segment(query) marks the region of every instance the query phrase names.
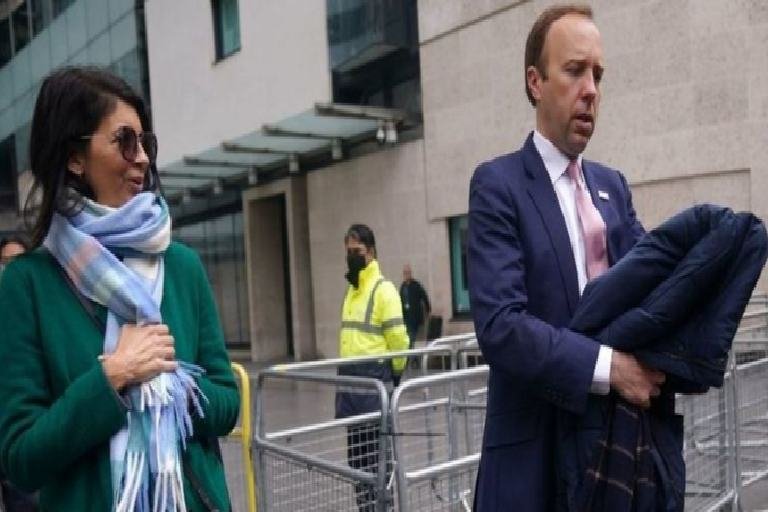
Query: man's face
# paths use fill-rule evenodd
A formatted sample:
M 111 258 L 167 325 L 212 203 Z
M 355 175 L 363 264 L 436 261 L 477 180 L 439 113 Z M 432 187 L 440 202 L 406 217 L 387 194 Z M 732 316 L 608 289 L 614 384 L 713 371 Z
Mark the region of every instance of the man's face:
M 373 252 L 357 239 L 350 237 L 345 241 L 345 247 L 347 256 L 356 253 L 364 256 L 366 261 L 366 265 L 373 260 Z
M 572 14 L 564 16 L 553 23 L 548 31 L 542 54 L 542 65 L 546 72 L 546 79 L 534 65 L 527 69 L 528 84 L 532 94 L 537 101 L 537 129 L 567 156 L 574 157 L 583 152 L 593 132 L 597 118 L 600 99 L 600 83 L 603 73 L 603 53 L 599 31 L 591 20 L 581 15 Z
M 410 266 L 409 265 L 405 265 L 403 269 L 403 280 L 406 281 L 410 281 L 412 278 L 412 271 Z

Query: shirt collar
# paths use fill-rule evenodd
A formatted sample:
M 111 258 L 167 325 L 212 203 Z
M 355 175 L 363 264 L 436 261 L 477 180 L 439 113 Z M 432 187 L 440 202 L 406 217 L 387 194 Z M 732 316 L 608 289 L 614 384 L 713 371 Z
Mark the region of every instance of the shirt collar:
M 550 179 L 553 184 L 564 174 L 571 160 L 564 154 L 549 140 L 541 134 L 538 130 L 534 130 L 533 137 L 534 144 L 542 159 Z M 582 156 L 580 153 L 577 158 L 580 170 L 582 167 Z

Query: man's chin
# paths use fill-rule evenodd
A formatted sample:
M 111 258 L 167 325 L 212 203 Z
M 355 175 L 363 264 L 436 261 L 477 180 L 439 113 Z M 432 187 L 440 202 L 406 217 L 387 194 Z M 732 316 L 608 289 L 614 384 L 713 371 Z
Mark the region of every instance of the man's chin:
M 575 133 L 570 136 L 568 140 L 569 150 L 570 155 L 573 156 L 583 153 L 586 148 L 591 137 L 591 132 L 589 135 L 583 134 Z

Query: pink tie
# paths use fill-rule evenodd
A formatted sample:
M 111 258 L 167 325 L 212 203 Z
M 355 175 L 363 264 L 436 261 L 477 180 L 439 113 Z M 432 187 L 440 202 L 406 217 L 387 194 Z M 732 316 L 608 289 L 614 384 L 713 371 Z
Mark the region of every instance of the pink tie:
M 566 171 L 575 185 L 575 196 L 576 208 L 579 219 L 583 237 L 588 280 L 595 278 L 604 272 L 608 267 L 606 244 L 606 226 L 599 212 L 594 205 L 588 192 L 584 187 L 582 180 L 579 166 L 576 161 L 572 161 L 568 166 Z

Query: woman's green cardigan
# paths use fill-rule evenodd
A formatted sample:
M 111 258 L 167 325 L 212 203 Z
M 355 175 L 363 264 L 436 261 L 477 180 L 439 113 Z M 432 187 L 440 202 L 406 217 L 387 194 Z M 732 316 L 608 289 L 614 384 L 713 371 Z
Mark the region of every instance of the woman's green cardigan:
M 122 403 L 108 382 L 97 358 L 103 351 L 103 334 L 69 287 L 53 257 L 43 248 L 18 258 L 7 267 L 0 280 L 0 468 L 13 483 L 26 490 L 40 489 L 41 511 L 109 512 L 112 508 L 113 495 L 110 473 L 110 439 L 126 423 L 126 412 Z M 185 497 L 189 511 L 206 511 L 186 475 L 189 469 L 211 500 L 223 511 L 230 509 L 223 467 L 213 438 L 227 434 L 235 425 L 239 411 L 239 396 L 225 348 L 220 324 L 206 275 L 198 256 L 190 249 L 178 243 L 172 243 L 165 254 L 165 278 L 161 314 L 175 340 L 176 359 L 195 363 L 207 371 L 198 384 L 208 400 L 203 402 L 204 418 L 195 418 L 193 439 L 189 440 L 183 458 L 185 469 Z M 97 314 L 106 321 L 107 309 L 96 305 Z

